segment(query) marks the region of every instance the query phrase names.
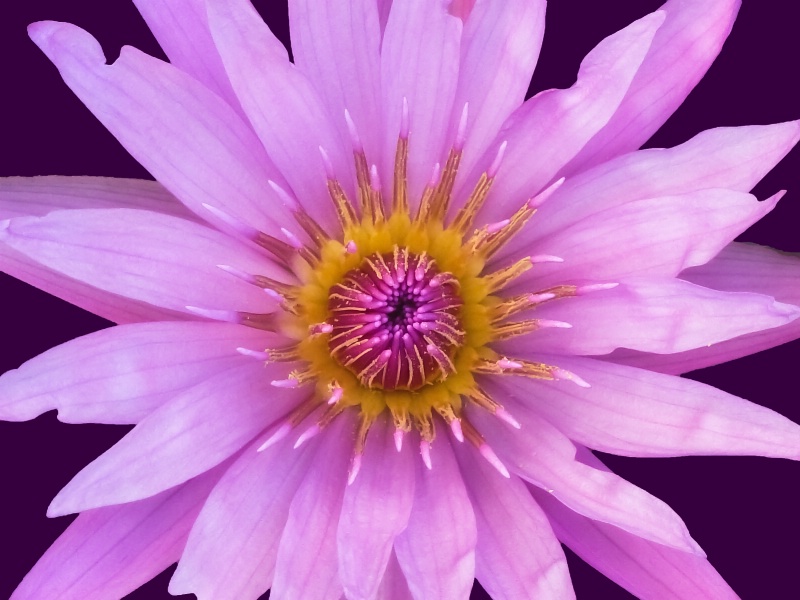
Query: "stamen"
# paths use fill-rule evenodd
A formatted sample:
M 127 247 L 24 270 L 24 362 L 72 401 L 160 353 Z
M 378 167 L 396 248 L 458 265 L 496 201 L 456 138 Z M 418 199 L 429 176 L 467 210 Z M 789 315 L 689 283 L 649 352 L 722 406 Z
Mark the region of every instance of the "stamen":
M 394 432 L 393 436 L 396 449 L 399 453 L 402 450 L 404 434 L 405 433 L 402 429 L 398 428 Z
M 352 240 L 351 240 L 346 244 L 345 249 L 348 254 L 354 254 L 358 251 L 356 243 Z
M 327 233 L 304 209 L 296 198 L 272 180 L 268 180 L 268 183 L 284 204 L 289 207 L 298 223 L 308 235 L 318 248 L 327 240 L 330 239 Z
M 565 181 L 565 177 L 562 177 L 549 186 L 544 190 L 528 201 L 527 206 L 532 209 L 538 208 L 558 190 Z
M 348 485 L 352 484 L 356 477 L 361 467 L 361 458 L 363 454 L 366 443 L 367 436 L 374 419 L 363 414 L 360 415 L 359 426 L 356 436 L 353 455 L 349 471 L 348 481 Z
M 473 373 L 480 374 L 503 375 L 514 375 L 523 376 L 536 379 L 551 380 L 557 379 L 554 373 L 558 368 L 550 365 L 518 359 L 509 360 L 505 358 L 495 361 L 482 359 L 476 362 L 473 368 Z
M 299 238 L 286 228 L 280 227 L 281 232 L 287 240 L 289 245 L 309 264 L 313 266 L 318 262 L 319 256 L 314 254 L 308 247 L 299 240 Z
M 425 223 L 431 218 L 432 201 L 441 177 L 441 165 L 437 162 L 434 166 L 431 178 L 426 186 L 421 199 L 415 219 L 416 223 Z
M 492 324 L 498 323 L 516 314 L 533 308 L 544 301 L 552 299 L 557 295 L 550 293 L 544 293 L 542 294 L 524 294 L 512 297 L 504 300 L 492 308 Z
M 266 351 L 258 351 L 245 348 L 241 347 L 237 347 L 236 351 L 244 356 L 246 356 L 257 360 L 261 362 L 270 362 L 270 354 Z
M 551 263 L 563 263 L 564 259 L 560 257 L 551 255 L 534 255 L 528 258 L 532 264 Z
M 307 441 L 311 439 L 320 433 L 321 429 L 318 424 L 314 424 L 304 431 L 297 439 L 293 447 L 295 449 L 297 449 Z
M 432 470 L 432 464 L 430 452 L 430 441 L 423 439 L 420 442 L 420 452 L 422 460 L 424 464 L 428 470 Z
M 271 381 L 271 385 L 275 387 L 294 389 L 311 382 L 316 379 L 316 375 L 312 370 L 305 368 L 306 369 L 292 371 L 287 379 Z
M 202 206 L 211 213 L 219 220 L 223 222 L 240 236 L 254 242 L 272 254 L 276 258 L 290 266 L 293 255 L 296 253 L 292 247 L 284 242 L 266 234 L 246 224 L 229 214 L 217 208 L 203 202 Z
M 513 427 L 517 429 L 521 429 L 521 424 L 510 414 L 502 407 L 498 407 L 495 412 L 495 416 L 499 418 Z
M 336 178 L 332 163 L 325 150 L 320 146 L 319 148 L 326 171 L 328 192 L 330 197 L 333 202 L 342 229 L 346 230 L 355 225 L 358 221 L 355 211 L 346 194 Z
M 496 156 L 488 171 L 481 175 L 467 202 L 457 214 L 451 226 L 463 236 L 471 226 L 475 218 L 482 207 L 488 195 L 508 143 L 504 141 L 499 148 Z
M 484 277 L 484 279 L 488 285 L 490 292 L 496 292 L 503 289 L 513 281 L 533 267 L 533 263 L 530 257 L 526 257 L 509 266 L 489 274 Z
M 333 326 L 325 322 L 322 322 L 309 326 L 309 335 L 312 336 L 322 335 L 331 333 L 333 330 Z
M 499 459 L 490 446 L 486 443 L 484 438 L 480 434 L 468 420 L 462 418 L 462 425 L 465 437 L 479 452 L 484 459 L 490 464 L 502 475 L 507 478 L 510 478 L 510 474 L 505 466 Z
M 188 305 L 183 308 L 192 313 L 213 320 L 233 323 L 245 325 L 262 330 L 275 332 L 277 327 L 277 322 L 274 313 L 267 313 L 263 314 L 224 310 L 207 309 Z
M 545 319 L 530 319 L 522 321 L 507 323 L 499 325 L 493 325 L 492 332 L 492 339 L 495 341 L 500 341 L 527 334 L 543 328 L 572 328 L 571 324 L 560 321 Z
M 468 117 L 469 102 L 466 102 L 463 107 L 460 118 L 454 143 L 454 149 L 460 152 L 462 151 L 466 140 L 466 132 Z
M 450 151 L 438 186 L 431 200 L 429 218 L 443 220 L 447 212 L 451 198 L 452 192 L 462 156 L 464 143 L 466 138 L 466 128 L 468 113 L 468 103 L 465 103 L 461 115 L 455 141 Z
M 311 396 L 295 408 L 281 423 L 274 433 L 268 437 L 266 441 L 256 451 L 261 452 L 285 437 L 298 425 L 308 417 L 319 405 L 319 401 L 316 397 Z
M 257 450 L 257 452 L 262 452 L 287 436 L 293 426 L 287 422 L 283 422 L 273 434 L 269 436 L 261 446 Z
M 577 375 L 567 370 L 556 367 L 553 372 L 553 375 L 556 380 L 565 380 L 570 381 L 576 384 L 580 387 L 586 388 L 590 388 L 592 386 L 590 384 Z
M 330 395 L 327 401 L 327 405 L 335 405 L 342 399 L 344 391 L 335 381 L 329 382 L 328 388 Z
M 591 284 L 577 287 L 575 290 L 575 295 L 581 295 L 598 291 L 603 291 L 613 289 L 619 286 L 619 282 L 614 282 L 610 283 L 605 283 Z

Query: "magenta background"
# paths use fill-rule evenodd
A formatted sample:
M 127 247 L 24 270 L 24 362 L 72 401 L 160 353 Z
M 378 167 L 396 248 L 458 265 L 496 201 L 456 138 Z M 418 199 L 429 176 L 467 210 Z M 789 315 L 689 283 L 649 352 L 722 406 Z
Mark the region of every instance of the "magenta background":
M 125 0 L 30 0 L 4 3 L 0 11 L 3 92 L 0 101 L 0 176 L 49 174 L 149 177 L 65 87 L 52 66 L 26 37 L 25 24 L 42 19 L 68 20 L 85 28 L 99 38 L 110 60 L 117 56 L 120 46 L 128 43 L 157 56 L 163 56 L 132 4 Z M 622 475 L 668 502 L 679 512 L 716 567 L 744 599 L 787 598 L 797 594 L 800 527 L 800 465 L 788 461 L 751 458 L 607 459 L 608 464 Z M 672 146 L 709 127 L 768 123 L 800 118 L 800 42 L 795 32 L 799 9 L 786 0 L 748 0 L 726 46 L 706 78 L 649 145 Z M 125 433 L 126 427 L 60 424 L 51 412 L 30 423 L 0 424 L 0 598 L 5 598 L 72 518 L 47 519 L 44 512 L 51 498 L 76 472 Z M 532 90 L 571 85 L 581 57 L 602 38 L 662 4 L 656 0 L 553 0 L 550 4 L 545 44 Z M 0 372 L 12 368 L 52 346 L 109 325 L 102 320 L 0 274 Z M 693 377 L 770 407 L 800 423 L 800 406 L 796 374 L 800 357 L 800 341 L 758 355 L 695 373 Z M 740 238 L 800 252 L 800 153 L 796 150 L 755 189 L 761 199 L 786 186 L 789 192 L 775 211 Z M 622 599 L 633 597 L 569 554 L 571 572 L 579 599 Z M 255 3 L 281 37 L 286 37 L 285 3 L 263 1 Z M 171 570 L 129 596 L 138 600 L 170 598 L 165 589 Z M 472 598 L 487 597 L 477 589 Z

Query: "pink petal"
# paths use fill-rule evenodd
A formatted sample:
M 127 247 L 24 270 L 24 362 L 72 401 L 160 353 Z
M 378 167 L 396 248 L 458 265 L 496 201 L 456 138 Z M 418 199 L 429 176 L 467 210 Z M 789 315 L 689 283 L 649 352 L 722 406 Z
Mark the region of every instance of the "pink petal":
M 461 108 L 469 102 L 467 136 L 459 171 L 462 181 L 489 146 L 507 117 L 522 104 L 540 51 L 545 21 L 545 0 L 511 0 L 503 2 L 483 2 L 476 4 L 465 23 L 461 46 L 461 55 L 458 86 L 456 91 L 450 140 L 455 137 Z M 474 185 L 475 181 L 466 181 L 467 185 Z
M 519 406 L 510 412 L 533 411 L 546 419 L 571 439 L 595 449 L 619 455 L 647 457 L 698 455 L 751 455 L 786 458 L 800 460 L 800 427 L 777 413 L 707 385 L 681 378 L 585 358 L 560 356 L 540 358 L 544 361 L 576 373 L 592 384 L 590 388 L 512 377 L 496 381 L 503 397 Z
M 740 5 L 740 0 L 670 0 L 662 8 L 667 17 L 616 113 L 605 126 L 568 165 L 561 174 L 569 175 L 639 147 L 665 122 L 704 75 L 719 52 L 732 27 Z
M 524 479 L 542 488 L 573 510 L 587 517 L 614 525 L 643 538 L 687 552 L 702 554 L 702 550 L 690 536 L 681 518 L 663 502 L 618 476 L 586 466 L 575 460 L 575 446 L 555 427 L 531 411 L 525 411 L 516 416 L 522 425 L 522 431 L 509 434 L 507 426 L 485 412 L 467 407 L 469 417 L 508 468 Z M 495 387 L 491 381 L 485 381 L 487 392 L 502 399 L 502 389 Z
M 179 487 L 165 491 L 156 496 L 130 504 L 95 509 L 79 515 L 41 558 L 12 595 L 12 600 L 38 600 L 49 598 L 64 600 L 104 600 L 123 597 L 145 583 L 177 560 L 181 554 L 191 527 L 206 497 L 224 470 L 225 465 L 201 475 Z
M 59 420 L 69 423 L 101 423 L 120 424 L 137 423 L 176 394 L 189 388 L 210 376 L 242 364 L 246 359 L 236 352 L 237 347 L 264 347 L 274 344 L 275 337 L 262 331 L 225 323 L 165 323 L 161 322 L 121 326 L 96 332 L 58 346 L 30 360 L 18 369 L 9 371 L 0 376 L 0 419 L 8 421 L 30 420 L 49 410 L 57 409 Z
M 285 440 L 262 452 L 257 452 L 260 440 L 243 452 L 226 472 L 209 496 L 193 526 L 177 569 L 170 582 L 169 591 L 174 595 L 194 593 L 201 598 L 256 598 L 265 592 L 270 586 L 279 541 L 294 493 L 300 484 L 313 456 L 312 443 L 294 453 Z
M 639 598 L 656 598 L 666 600 L 683 600 L 687 598 L 711 598 L 723 600 L 739 600 L 736 595 L 705 558 L 673 549 L 638 537 L 608 524 L 586 518 L 570 510 L 544 491 L 531 486 L 530 491 L 534 498 L 545 511 L 559 539 L 589 564 Z M 597 469 L 608 470 L 592 453 L 580 448 L 579 453 L 582 461 Z
M 331 118 L 344 119 L 344 115 L 331 115 L 309 80 L 289 62 L 285 48 L 272 34 L 248 0 L 218 0 L 207 3 L 210 30 L 236 94 L 269 156 L 287 180 L 299 201 L 324 225 L 333 225 L 337 221 L 331 202 L 324 200 L 328 197 L 325 169 L 319 150 L 320 145 L 328 152 L 337 175 L 347 190 L 351 190 L 352 154 L 344 151 L 338 131 L 331 123 Z
M 395 549 L 399 563 L 406 576 L 410 590 L 415 598 L 442 598 L 467 599 L 473 584 L 475 569 L 476 524 L 473 510 L 449 440 L 446 436 L 440 435 L 431 448 L 433 470 L 427 470 L 420 460 L 415 461 L 417 474 L 414 502 L 407 529 L 396 538 Z
M 638 69 L 663 19 L 663 13 L 655 13 L 636 22 L 620 32 L 604 40 L 587 55 L 581 66 L 576 85 L 566 90 L 547 90 L 529 100 L 509 117 L 489 150 L 466 181 L 477 181 L 480 172 L 489 167 L 498 146 L 504 141 L 508 141 L 508 148 L 482 214 L 488 222 L 500 221 L 515 211 L 528 199 L 546 186 L 560 170 L 613 115 Z
M 302 598 L 306 600 L 339 600 L 344 594 L 338 571 L 337 545 L 336 534 L 341 511 L 343 495 L 347 477 L 347 466 L 352 452 L 354 420 L 349 410 L 339 417 L 320 435 L 319 446 L 315 459 L 324 462 L 324 467 L 319 464 L 308 472 L 294 497 L 280 543 L 271 594 L 276 598 Z
M 536 245 L 536 253 L 558 256 L 564 259 L 563 264 L 541 264 L 529 279 L 535 278 L 537 286 L 557 285 L 566 280 L 580 278 L 607 279 L 612 281 L 636 275 L 657 276 L 675 276 L 685 268 L 706 263 L 744 230 L 770 212 L 784 193 L 778 194 L 760 203 L 750 194 L 723 189 L 706 189 L 678 195 L 658 197 L 634 201 L 599 212 L 553 235 Z
M 203 204 L 214 206 L 266 232 L 275 232 L 290 219 L 290 214 L 268 184 L 268 180 L 283 181 L 251 130 L 224 100 L 178 69 L 129 47 L 123 47 L 119 60 L 107 67 L 100 45 L 87 33 L 73 25 L 51 22 L 40 22 L 29 26 L 29 35 L 59 69 L 66 83 L 139 162 L 160 182 L 189 208 L 204 218 L 211 220 L 212 216 Z
M 392 181 L 396 145 L 400 134 L 404 97 L 407 101 L 410 131 L 409 140 L 408 179 L 409 201 L 413 205 L 418 202 L 426 182 L 430 180 L 434 164 L 443 161 L 445 151 L 455 140 L 447 139 L 452 111 L 460 112 L 462 107 L 453 107 L 459 72 L 459 58 L 462 21 L 448 13 L 446 0 L 394 0 L 385 30 L 381 55 L 381 78 L 383 101 L 383 181 Z
M 538 210 L 533 223 L 524 233 L 510 242 L 503 254 L 513 254 L 536 241 L 545 239 L 554 234 L 597 213 L 632 201 L 669 195 L 678 195 L 709 188 L 723 188 L 747 193 L 784 157 L 800 138 L 800 121 L 771 125 L 713 129 L 701 133 L 685 143 L 670 149 L 647 149 L 623 155 L 569 178 Z
M 685 270 L 681 277 L 698 284 L 717 289 L 736 292 L 751 291 L 771 296 L 783 302 L 800 305 L 800 259 L 796 256 L 753 244 L 733 243 L 728 246 L 716 257 L 705 265 Z M 725 362 L 785 343 L 800 337 L 800 322 L 793 321 L 785 325 L 744 335 L 712 345 L 669 355 L 654 355 L 629 351 L 618 351 L 611 354 L 608 359 L 618 362 L 670 374 L 678 374 Z
M 390 558 L 395 537 L 406 528 L 414 499 L 414 468 L 415 458 L 408 443 L 400 453 L 396 450 L 393 437 L 394 427 L 388 418 L 381 418 L 373 425 L 369 434 L 360 470 L 355 480 L 345 491 L 341 516 L 338 529 L 339 571 L 346 595 L 355 598 L 371 598 L 375 596 Z
M 240 111 L 238 103 L 209 30 L 205 4 L 205 0 L 132 0 L 172 64 L 201 82 L 210 90 L 222 97 L 233 107 Z
M 625 280 L 616 288 L 547 303 L 536 310 L 535 317 L 571 323 L 571 329 L 541 329 L 522 342 L 514 340 L 497 345 L 509 354 L 536 351 L 558 354 L 605 354 L 619 347 L 662 354 L 668 354 L 718 343 L 744 334 L 781 326 L 794 321 L 800 314 L 800 310 L 795 306 L 774 301 L 773 297 L 759 294 L 720 292 L 675 279 L 638 277 Z
M 484 589 L 496 600 L 514 600 L 527 597 L 541 599 L 564 600 L 575 597 L 570 578 L 565 556 L 550 527 L 547 517 L 533 499 L 523 483 L 516 477 L 507 480 L 471 449 L 460 446 L 455 449 L 464 480 L 470 494 L 477 524 L 476 575 Z
M 380 164 L 380 108 L 380 57 L 381 31 L 376 0 L 356 0 L 352 2 L 337 0 L 291 0 L 289 4 L 289 12 L 293 54 L 296 65 L 315 86 L 332 115 L 342 137 L 349 140 L 349 134 L 343 114 L 348 110 L 356 126 L 370 164 Z
M 375 600 L 413 600 L 407 581 L 401 569 L 395 552 L 392 553 Z
M 277 390 L 268 383 L 286 370 L 285 366 L 263 365 L 253 363 L 218 374 L 182 393 L 147 416 L 119 442 L 75 476 L 58 494 L 48 509 L 48 516 L 58 516 L 107 505 L 124 503 L 148 497 L 181 483 L 209 469 L 230 457 L 302 398 L 305 392 L 298 390 Z
M 263 255 L 217 231 L 193 222 L 152 212 L 129 209 L 87 209 L 55 211 L 43 217 L 21 217 L 0 223 L 0 241 L 51 269 L 106 291 L 177 311 L 185 311 L 187 305 L 211 308 L 264 312 L 273 304 L 261 289 L 223 271 L 217 265 L 230 265 L 243 271 L 286 279 L 286 273 Z
M 171 320 L 181 320 L 189 317 L 184 313 L 165 309 L 103 291 L 52 270 L 1 243 L 0 244 L 0 271 L 111 321 L 118 323 L 134 323 L 148 321 Z
M 97 177 L 78 177 L 44 176 L 42 177 L 18 177 L 0 178 L 0 220 L 21 216 L 43 216 L 51 211 L 63 209 L 108 208 L 137 208 L 180 217 L 191 220 L 195 219 L 194 215 L 190 212 L 157 182 L 143 180 Z

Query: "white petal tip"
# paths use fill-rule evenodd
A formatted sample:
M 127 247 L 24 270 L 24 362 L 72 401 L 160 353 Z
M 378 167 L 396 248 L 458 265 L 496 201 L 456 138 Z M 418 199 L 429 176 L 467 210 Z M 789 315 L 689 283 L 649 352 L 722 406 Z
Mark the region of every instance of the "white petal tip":
M 492 465 L 503 477 L 510 478 L 510 473 L 494 452 L 491 447 L 484 443 L 478 449 L 480 453 L 488 463 Z
M 286 437 L 291 429 L 291 425 L 288 423 L 284 423 L 269 437 L 262 444 L 257 450 L 257 452 L 262 452 L 264 451 Z
M 563 263 L 564 259 L 560 257 L 551 255 L 534 255 L 529 257 L 529 259 L 532 264 L 549 263 Z
M 362 458 L 360 454 L 355 454 L 352 459 L 350 467 L 348 474 L 348 485 L 352 485 L 356 479 L 361 467 Z
M 452 432 L 457 441 L 464 443 L 464 437 L 460 419 L 453 419 L 449 425 Z
M 423 462 L 425 466 L 428 470 L 432 470 L 432 462 L 430 452 L 430 442 L 423 440 L 420 443 L 420 454 Z
M 401 429 L 396 429 L 393 435 L 395 445 L 397 452 L 401 452 L 403 445 L 404 431 Z

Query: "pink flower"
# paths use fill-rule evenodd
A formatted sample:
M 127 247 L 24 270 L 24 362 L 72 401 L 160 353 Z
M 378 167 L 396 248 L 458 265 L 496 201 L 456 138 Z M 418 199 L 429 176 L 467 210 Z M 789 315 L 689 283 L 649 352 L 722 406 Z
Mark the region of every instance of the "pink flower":
M 612 474 L 587 448 L 634 457 L 737 453 L 798 459 L 800 428 L 779 415 L 713 388 L 673 376 L 798 338 L 797 261 L 768 249 L 731 243 L 738 234 L 772 209 L 782 194 L 758 203 L 747 191 L 798 141 L 798 123 L 709 131 L 671 150 L 633 152 L 662 124 L 706 70 L 730 28 L 738 3 L 672 2 L 599 44 L 586 58 L 573 88 L 545 92 L 522 104 L 543 31 L 544 2 L 454 3 L 449 9 L 421 0 L 397 0 L 390 8 L 370 2 L 291 2 L 296 67 L 244 0 L 186 1 L 178 12 L 153 1 L 137 3 L 175 66 L 126 48 L 111 67 L 90 35 L 71 25 L 48 22 L 31 25 L 31 35 L 86 105 L 160 182 L 50 179 L 6 181 L 0 229 L 5 270 L 122 325 L 58 347 L 0 378 L 0 417 L 24 421 L 56 407 L 65 422 L 137 423 L 131 434 L 77 475 L 55 499 L 48 514 L 82 513 L 27 577 L 13 598 L 119 598 L 180 558 L 170 591 L 208 597 L 251 598 L 272 587 L 274 597 L 467 597 L 475 575 L 495 598 L 573 597 L 560 540 L 639 597 L 735 597 L 668 505 Z

